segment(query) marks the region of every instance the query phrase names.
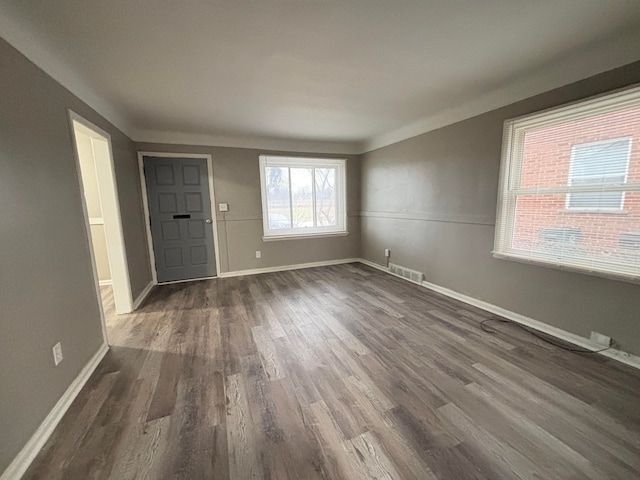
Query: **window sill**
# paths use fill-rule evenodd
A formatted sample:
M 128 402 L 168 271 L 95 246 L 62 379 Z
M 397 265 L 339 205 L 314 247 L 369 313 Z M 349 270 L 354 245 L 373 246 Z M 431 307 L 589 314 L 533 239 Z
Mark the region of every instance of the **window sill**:
M 624 274 L 597 268 L 589 269 L 565 263 L 561 263 L 553 260 L 537 257 L 530 257 L 513 253 L 509 253 L 492 251 L 493 257 L 497 259 L 509 261 L 570 272 L 600 277 L 612 280 L 622 281 L 636 284 L 640 283 L 640 277 L 635 275 L 628 275 Z
M 349 232 L 345 231 L 340 231 L 338 232 L 323 232 L 317 233 L 299 234 L 277 235 L 262 236 L 262 240 L 265 242 L 287 240 L 306 239 L 315 238 L 334 237 L 347 236 Z

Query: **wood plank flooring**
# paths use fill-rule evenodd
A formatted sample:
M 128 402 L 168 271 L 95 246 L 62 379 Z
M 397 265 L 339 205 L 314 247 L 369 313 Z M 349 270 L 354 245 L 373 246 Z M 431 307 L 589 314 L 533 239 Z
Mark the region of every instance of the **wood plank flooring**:
M 131 315 L 115 316 L 110 289 L 104 289 L 111 349 L 26 474 L 27 479 L 458 479 L 640 479 L 640 372 L 597 355 L 577 355 L 550 345 L 512 326 L 497 324 L 498 336 L 481 331 L 479 322 L 490 314 L 359 264 L 170 285 L 157 288 L 141 310 Z

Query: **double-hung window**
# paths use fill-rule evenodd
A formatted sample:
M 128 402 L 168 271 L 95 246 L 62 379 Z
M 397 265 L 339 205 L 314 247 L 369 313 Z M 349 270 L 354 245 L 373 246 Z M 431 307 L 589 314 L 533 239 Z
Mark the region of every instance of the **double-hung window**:
M 498 202 L 494 255 L 500 258 L 518 260 L 640 282 L 640 87 L 611 94 L 507 121 L 504 130 L 500 187 Z
M 292 237 L 346 234 L 346 171 L 346 159 L 305 158 L 265 155 L 260 155 L 260 163 L 264 240 Z

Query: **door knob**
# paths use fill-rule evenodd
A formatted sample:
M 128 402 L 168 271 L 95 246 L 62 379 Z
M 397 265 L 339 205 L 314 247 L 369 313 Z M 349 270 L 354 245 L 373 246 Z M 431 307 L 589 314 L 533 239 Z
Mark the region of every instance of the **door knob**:
M 210 219 L 205 219 L 205 223 L 210 224 L 212 223 L 212 220 Z

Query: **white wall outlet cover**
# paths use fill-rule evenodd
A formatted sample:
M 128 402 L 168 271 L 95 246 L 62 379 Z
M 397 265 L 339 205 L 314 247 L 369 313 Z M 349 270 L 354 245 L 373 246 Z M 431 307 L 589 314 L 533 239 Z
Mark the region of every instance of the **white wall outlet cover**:
M 385 257 L 388 257 L 386 258 L 390 257 L 390 249 L 385 249 L 384 252 Z
M 228 205 L 228 203 L 219 203 L 219 211 L 222 212 L 227 212 L 229 208 Z
M 59 342 L 53 346 L 53 350 L 54 362 L 56 366 L 63 360 L 62 348 L 60 342 Z
M 261 258 L 261 250 L 260 252 L 259 250 L 255 252 L 255 255 L 257 259 Z
M 590 336 L 590 340 L 593 342 L 606 347 L 610 347 L 611 345 L 611 337 L 592 331 Z

